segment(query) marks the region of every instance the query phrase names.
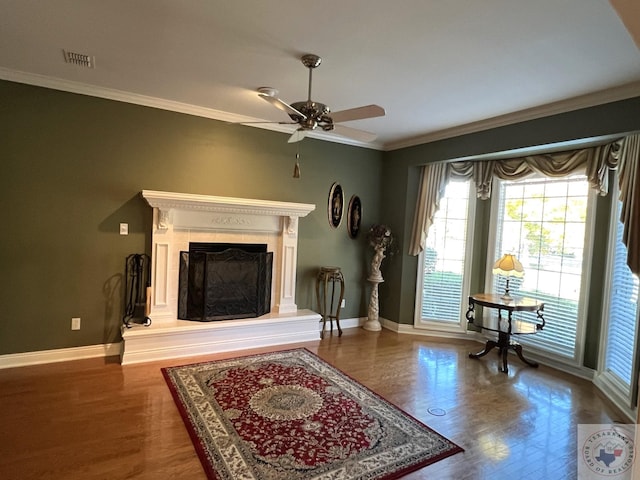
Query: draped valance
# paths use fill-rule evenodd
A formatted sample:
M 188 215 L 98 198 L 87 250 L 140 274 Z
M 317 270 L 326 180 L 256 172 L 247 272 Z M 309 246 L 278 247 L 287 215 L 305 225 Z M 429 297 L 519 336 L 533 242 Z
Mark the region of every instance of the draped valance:
M 472 179 L 475 185 L 477 197 L 485 200 L 490 198 L 493 177 L 506 180 L 517 180 L 536 173 L 552 177 L 560 177 L 579 172 L 585 173 L 591 186 L 602 196 L 608 193 L 608 170 L 619 168 L 620 199 L 622 203 L 622 211 L 621 220 L 624 225 L 623 241 L 628 248 L 628 264 L 634 274 L 640 274 L 640 174 L 640 135 L 631 135 L 615 141 L 593 147 L 561 152 L 526 156 L 518 158 L 503 160 L 469 161 L 432 163 L 423 166 L 409 252 L 412 256 L 419 254 L 424 248 L 427 233 L 449 180 L 459 179 L 466 180 Z

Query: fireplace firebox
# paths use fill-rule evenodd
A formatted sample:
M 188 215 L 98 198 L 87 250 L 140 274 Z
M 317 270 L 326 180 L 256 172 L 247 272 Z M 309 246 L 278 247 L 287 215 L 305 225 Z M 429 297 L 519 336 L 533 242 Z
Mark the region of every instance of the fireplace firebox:
M 211 321 L 258 317 L 270 312 L 271 304 L 271 283 L 273 259 L 273 252 L 267 252 L 267 244 L 190 243 L 188 252 L 180 252 L 178 307 L 178 318 L 183 320 L 204 321 Z

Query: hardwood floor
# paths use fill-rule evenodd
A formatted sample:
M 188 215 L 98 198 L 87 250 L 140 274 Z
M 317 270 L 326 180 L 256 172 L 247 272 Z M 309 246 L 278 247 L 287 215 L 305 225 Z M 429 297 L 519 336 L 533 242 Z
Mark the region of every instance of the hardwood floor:
M 499 372 L 497 355 L 488 355 L 480 360 L 468 359 L 468 352 L 482 349 L 480 343 L 400 335 L 389 331 L 369 332 L 360 329 L 348 329 L 341 338 L 327 334 L 323 340 L 285 347 L 304 346 L 462 447 L 466 451 L 402 477 L 408 479 L 569 479 L 577 477 L 576 425 L 582 423 L 605 423 L 625 420 L 591 383 L 543 366 L 537 369 L 527 367 L 515 357 L 510 358 L 508 375 Z M 115 357 L 0 370 L 0 478 L 6 480 L 43 479 L 183 479 L 198 480 L 206 477 L 160 371 L 161 367 L 279 349 L 270 348 L 126 366 L 121 366 Z

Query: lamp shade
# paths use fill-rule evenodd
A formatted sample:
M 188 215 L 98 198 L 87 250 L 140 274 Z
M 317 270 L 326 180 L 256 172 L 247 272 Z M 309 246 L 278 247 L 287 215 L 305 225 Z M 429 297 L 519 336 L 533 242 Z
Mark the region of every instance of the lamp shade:
M 493 274 L 497 274 L 502 275 L 509 277 L 513 276 L 518 277 L 524 277 L 524 270 L 522 265 L 513 254 L 505 254 L 497 261 L 495 263 L 492 270 Z

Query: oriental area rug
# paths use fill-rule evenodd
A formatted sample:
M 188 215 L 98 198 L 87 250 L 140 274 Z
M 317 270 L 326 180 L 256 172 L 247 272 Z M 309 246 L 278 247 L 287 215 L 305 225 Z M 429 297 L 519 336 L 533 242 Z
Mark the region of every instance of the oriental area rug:
M 257 479 L 280 480 L 326 479 L 394 479 L 459 452 L 461 448 L 330 365 L 305 348 L 161 369 L 209 479 Z

